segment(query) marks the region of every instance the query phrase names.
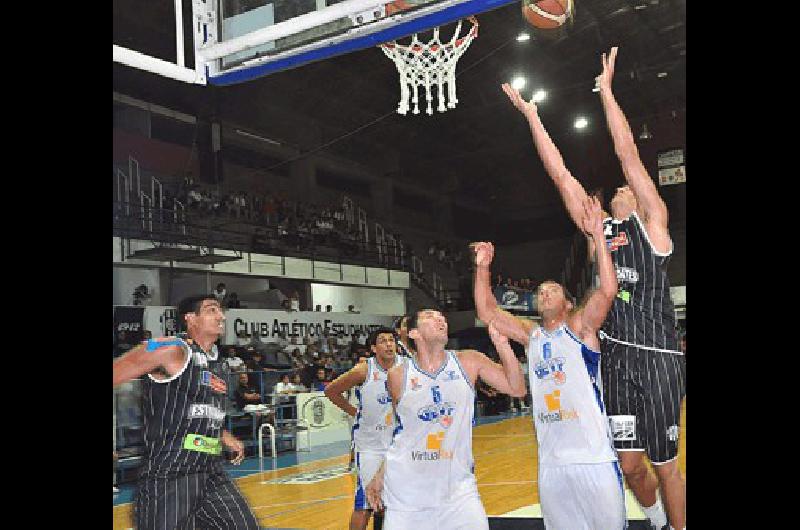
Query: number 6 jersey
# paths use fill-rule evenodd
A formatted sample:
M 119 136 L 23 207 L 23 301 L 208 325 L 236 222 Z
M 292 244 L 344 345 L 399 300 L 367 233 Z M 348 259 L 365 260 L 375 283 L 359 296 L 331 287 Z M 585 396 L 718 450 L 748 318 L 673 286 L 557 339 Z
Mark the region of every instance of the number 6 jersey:
M 399 511 L 417 511 L 436 507 L 470 492 L 477 492 L 472 451 L 472 432 L 475 392 L 453 351 L 448 350 L 443 364 L 437 372 L 430 374 L 421 369 L 413 358 L 406 361 L 402 395 L 396 406 L 397 424 L 392 442 L 387 452 L 384 482 L 384 502 L 388 509 Z

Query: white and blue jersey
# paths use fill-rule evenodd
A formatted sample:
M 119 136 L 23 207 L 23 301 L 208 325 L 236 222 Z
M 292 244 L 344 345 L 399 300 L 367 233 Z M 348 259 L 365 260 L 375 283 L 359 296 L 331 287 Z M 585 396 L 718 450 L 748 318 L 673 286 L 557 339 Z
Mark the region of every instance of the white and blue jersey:
M 622 478 L 613 445 L 610 427 L 604 409 L 601 390 L 600 354 L 582 343 L 566 325 L 562 324 L 550 333 L 541 327 L 532 330 L 528 350 L 530 387 L 532 395 L 532 409 L 538 444 L 539 467 L 538 478 L 539 495 L 545 526 L 549 530 L 562 530 L 621 529 L 626 527 Z

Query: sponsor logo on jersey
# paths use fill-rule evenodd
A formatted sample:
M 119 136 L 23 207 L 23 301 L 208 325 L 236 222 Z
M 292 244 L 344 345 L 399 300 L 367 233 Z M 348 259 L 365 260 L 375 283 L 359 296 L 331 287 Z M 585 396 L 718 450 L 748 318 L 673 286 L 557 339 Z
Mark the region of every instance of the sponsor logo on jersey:
M 607 245 L 610 252 L 616 251 L 619 247 L 624 246 L 629 244 L 629 241 L 626 232 L 620 232 L 617 236 L 607 240 Z
M 453 452 L 442 449 L 442 444 L 446 434 L 443 430 L 437 432 L 428 434 L 426 440 L 426 451 L 411 451 L 412 461 L 435 461 L 453 458 Z
M 560 402 L 561 394 L 561 390 L 556 390 L 551 393 L 544 395 L 545 402 L 548 412 L 540 412 L 537 416 L 540 422 L 545 423 L 551 423 L 578 419 L 578 414 L 577 410 L 562 410 Z
M 191 404 L 188 417 L 190 419 L 206 418 L 210 419 L 213 428 L 217 428 L 221 426 L 226 414 L 214 405 L 204 404 Z
M 564 357 L 557 357 L 540 361 L 534 368 L 534 373 L 539 380 L 553 380 L 555 383 L 560 385 L 566 383 L 566 375 L 564 368 L 566 361 Z
M 194 351 L 193 354 L 195 364 L 200 367 L 204 367 L 208 366 L 207 358 L 203 352 L 199 351 Z
M 623 282 L 635 283 L 639 281 L 639 276 L 638 272 L 634 269 L 626 267 L 616 267 L 616 273 L 618 281 Z
M 678 425 L 671 425 L 666 431 L 668 440 L 675 442 L 678 440 L 679 434 L 679 430 Z
M 417 377 L 414 377 L 410 379 L 411 385 L 411 390 L 414 391 L 419 390 L 423 386 L 419 384 L 418 379 Z
M 614 441 L 631 441 L 636 440 L 636 418 L 632 415 L 619 415 L 608 417 L 611 429 L 612 435 Z
M 434 423 L 438 423 L 445 428 L 449 428 L 452 423 L 452 415 L 456 408 L 455 404 L 448 402 L 444 402 L 442 403 L 436 403 L 428 405 L 418 410 L 417 417 L 422 421 Z
M 617 294 L 617 298 L 621 299 L 624 303 L 629 303 L 631 298 L 631 294 L 630 292 L 626 290 L 620 289 Z
M 203 371 L 201 374 L 201 384 L 211 387 L 213 391 L 224 394 L 227 390 L 227 386 L 224 380 L 212 373 L 208 371 Z
M 457 373 L 456 371 L 452 370 L 446 372 L 446 376 L 444 378 L 445 381 L 452 381 L 461 379 L 461 378 Z

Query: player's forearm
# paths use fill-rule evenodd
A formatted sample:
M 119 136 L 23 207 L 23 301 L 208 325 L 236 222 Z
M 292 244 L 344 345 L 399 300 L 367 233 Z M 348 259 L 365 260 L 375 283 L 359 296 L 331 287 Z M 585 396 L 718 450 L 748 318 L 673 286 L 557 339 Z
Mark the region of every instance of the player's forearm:
M 512 349 L 508 343 L 502 344 L 495 344 L 510 390 L 509 395 L 516 397 L 523 397 L 526 393 L 525 381 L 519 363 Z
M 152 359 L 152 356 L 146 355 L 145 346 L 140 344 L 113 362 L 113 385 L 114 387 L 137 378 L 158 368 L 159 364 Z
M 612 300 L 616 295 L 618 288 L 618 282 L 615 268 L 609 251 L 602 232 L 593 235 L 594 245 L 599 278 L 599 289 L 608 299 Z
M 606 89 L 602 89 L 600 93 L 601 99 L 610 133 L 613 141 L 615 152 L 620 160 L 623 164 L 627 161 L 633 158 L 638 160 L 638 149 L 635 144 L 634 138 L 628 122 L 621 108 L 617 102 L 611 90 Z
M 558 185 L 565 176 L 567 170 L 560 152 L 547 132 L 537 114 L 533 114 L 528 116 L 529 123 L 535 147 L 539 156 L 542 161 L 546 171 L 553 181 Z
M 497 316 L 499 309 L 491 287 L 491 276 L 490 267 L 486 266 L 476 266 L 474 286 L 474 299 L 476 306 L 476 312 L 479 319 L 488 324 Z
M 346 413 L 352 417 L 355 417 L 357 410 L 353 405 L 348 402 L 342 393 L 338 392 L 329 385 L 324 391 L 325 396 L 335 405 Z

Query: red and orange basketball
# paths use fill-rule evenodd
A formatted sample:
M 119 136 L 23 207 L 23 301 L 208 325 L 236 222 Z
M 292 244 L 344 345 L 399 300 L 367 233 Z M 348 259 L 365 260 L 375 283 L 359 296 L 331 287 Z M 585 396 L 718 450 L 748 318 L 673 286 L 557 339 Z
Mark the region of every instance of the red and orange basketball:
M 572 8 L 572 0 L 522 0 L 522 13 L 528 23 L 537 28 L 542 29 L 550 29 L 558 27 L 564 24 L 571 12 Z

